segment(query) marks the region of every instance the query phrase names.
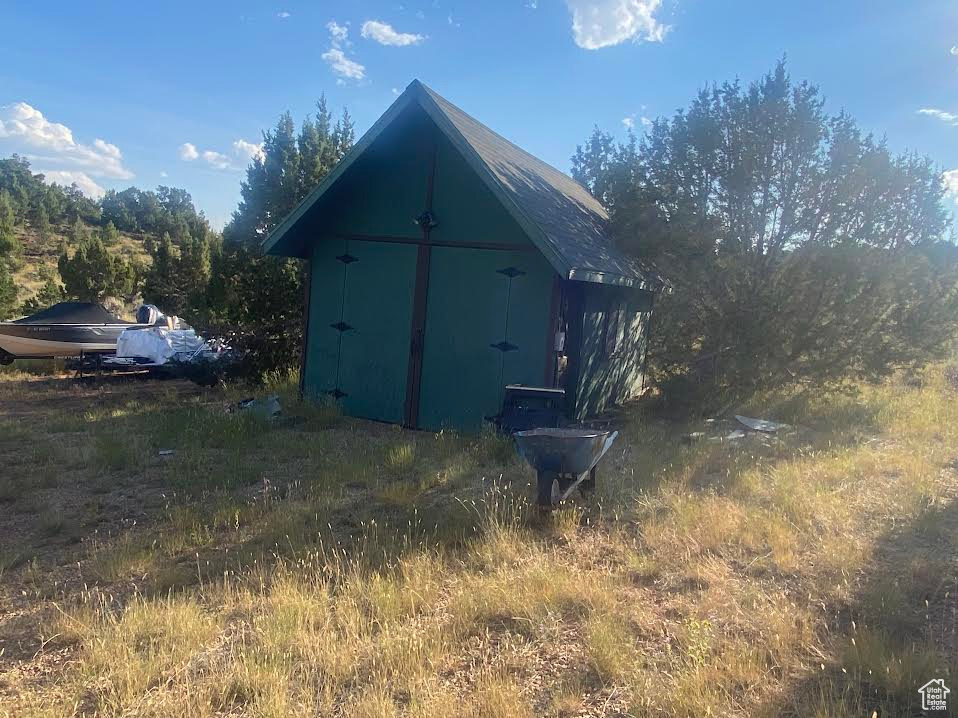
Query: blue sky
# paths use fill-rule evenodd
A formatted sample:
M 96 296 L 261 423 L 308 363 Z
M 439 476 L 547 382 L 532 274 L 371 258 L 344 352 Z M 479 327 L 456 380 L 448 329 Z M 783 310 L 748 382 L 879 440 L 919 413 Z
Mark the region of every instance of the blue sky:
M 886 136 L 892 149 L 927 153 L 947 172 L 958 199 L 958 3 L 954 0 L 793 2 L 693 0 L 447 0 L 208 2 L 13 2 L 0 4 L 0 157 L 16 152 L 29 156 L 34 167 L 61 181 L 75 180 L 91 193 L 133 184 L 146 189 L 163 183 L 186 188 L 217 227 L 223 225 L 237 204 L 243 168 L 267 129 L 286 108 L 300 121 L 324 91 L 334 112 L 347 105 L 360 135 L 414 77 L 422 81 L 524 148 L 567 172 L 571 154 L 596 125 L 625 137 L 626 122 L 642 132 L 643 121 L 685 106 L 698 88 L 715 81 L 757 78 L 785 54 L 794 79 L 808 79 L 822 87 L 830 110 L 847 109 L 867 131 Z

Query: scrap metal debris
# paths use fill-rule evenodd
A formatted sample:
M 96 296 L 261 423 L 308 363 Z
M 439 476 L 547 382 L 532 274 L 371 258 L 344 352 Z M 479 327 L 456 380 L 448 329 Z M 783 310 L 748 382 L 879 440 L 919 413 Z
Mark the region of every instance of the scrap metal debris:
M 796 433 L 797 427 L 789 424 L 734 414 L 734 421 L 730 418 L 706 418 L 702 428 L 683 435 L 682 440 L 689 445 L 700 441 L 733 443 L 739 446 L 750 445 L 756 442 L 768 446 Z
M 759 431 L 765 433 L 775 433 L 781 430 L 791 428 L 788 424 L 776 422 L 739 415 L 735 415 L 735 419 L 741 424 L 754 431 Z
M 246 398 L 237 403 L 235 409 L 243 411 L 249 411 L 262 416 L 267 419 L 272 419 L 282 414 L 282 408 L 277 395 L 270 395 L 264 399 Z

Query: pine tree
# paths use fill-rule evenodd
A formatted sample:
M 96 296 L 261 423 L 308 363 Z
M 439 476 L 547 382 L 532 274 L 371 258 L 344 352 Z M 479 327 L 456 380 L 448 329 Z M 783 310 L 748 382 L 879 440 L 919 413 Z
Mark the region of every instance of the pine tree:
M 0 258 L 9 258 L 18 256 L 20 253 L 20 244 L 15 234 L 15 215 L 13 203 L 10 193 L 5 190 L 0 190 Z
M 107 221 L 106 225 L 101 228 L 99 232 L 99 237 L 105 246 L 110 247 L 116 244 L 119 239 L 119 233 L 112 221 Z
M 4 262 L 0 262 L 0 320 L 13 318 L 17 311 L 17 296 L 18 292 L 12 275 L 8 268 Z
M 126 297 L 134 294 L 140 270 L 133 262 L 125 261 L 122 257 L 112 256 L 98 236 L 82 241 L 70 257 L 65 251 L 58 260 L 58 268 L 65 285 L 67 295 L 82 301 L 100 301 L 107 297 Z
M 336 128 L 333 135 L 334 139 L 335 151 L 334 163 L 336 162 L 349 151 L 354 143 L 354 123 L 348 111 L 344 109 L 341 120 L 337 122 Z
M 325 98 L 317 103 L 317 117 L 305 120 L 297 136 L 290 114 L 284 113 L 274 128 L 264 135 L 264 159 L 252 161 L 241 187 L 241 202 L 223 233 L 223 247 L 213 258 L 209 292 L 210 316 L 243 332 L 253 367 L 257 371 L 294 366 L 299 356 L 303 310 L 303 269 L 297 260 L 261 256 L 259 247 L 264 238 L 323 178 L 352 146 L 354 133 L 352 120 L 346 111 L 333 129 Z
M 186 317 L 192 320 L 197 317 L 202 318 L 207 308 L 207 291 L 210 279 L 211 259 L 210 243 L 204 239 L 193 238 L 177 247 L 168 234 L 164 234 L 160 242 L 151 245 L 149 249 L 153 264 L 144 272 L 143 293 L 145 301 L 155 304 L 166 313 Z
M 172 314 L 182 314 L 184 309 L 178 286 L 178 274 L 180 262 L 175 248 L 169 234 L 164 233 L 160 241 L 150 248 L 152 262 L 144 277 L 143 295 L 146 302 L 155 304 L 165 312 Z
M 90 240 L 92 235 L 88 226 L 78 217 L 74 221 L 71 227 L 69 236 L 73 245 L 78 246 L 85 244 Z
M 42 204 L 37 208 L 35 224 L 37 232 L 40 238 L 45 241 L 49 238 L 51 229 L 48 213 L 44 204 Z

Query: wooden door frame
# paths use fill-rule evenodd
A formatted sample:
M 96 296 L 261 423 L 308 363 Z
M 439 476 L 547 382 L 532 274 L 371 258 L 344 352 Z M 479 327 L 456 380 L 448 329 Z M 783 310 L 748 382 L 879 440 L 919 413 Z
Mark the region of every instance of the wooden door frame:
M 422 378 L 423 355 L 428 296 L 429 274 L 432 246 L 430 242 L 431 223 L 429 219 L 432 214 L 437 147 L 435 126 L 429 134 L 429 142 L 426 151 L 428 155 L 428 171 L 426 188 L 425 207 L 422 217 L 427 221 L 421 222 L 422 240 L 418 243 L 416 273 L 410 334 L 409 358 L 403 416 L 403 425 L 408 428 L 417 428 Z
M 298 394 L 301 399 L 305 397 L 305 387 L 309 342 L 310 318 L 312 311 L 312 289 L 314 252 L 312 252 L 306 264 L 306 280 L 304 284 L 304 314 L 302 322 L 302 348 L 299 366 Z

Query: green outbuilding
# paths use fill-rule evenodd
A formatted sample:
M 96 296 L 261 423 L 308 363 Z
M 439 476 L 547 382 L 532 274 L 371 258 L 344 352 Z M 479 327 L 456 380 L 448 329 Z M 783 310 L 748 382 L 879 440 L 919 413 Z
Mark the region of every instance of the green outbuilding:
M 308 306 L 301 378 L 304 396 L 334 398 L 346 414 L 430 430 L 451 429 L 474 431 L 500 410 L 505 386 L 512 384 L 565 388 L 568 416 L 582 419 L 632 397 L 641 390 L 654 294 L 664 288 L 664 282 L 618 250 L 608 237 L 608 214 L 589 191 L 561 172 L 504 139 L 418 81 L 413 81 L 320 185 L 263 242 L 266 253 L 305 259 L 309 267 Z

